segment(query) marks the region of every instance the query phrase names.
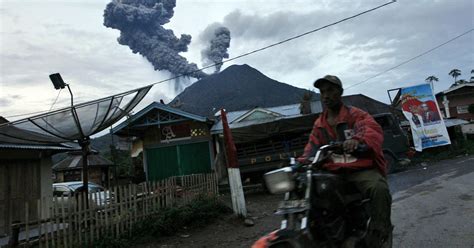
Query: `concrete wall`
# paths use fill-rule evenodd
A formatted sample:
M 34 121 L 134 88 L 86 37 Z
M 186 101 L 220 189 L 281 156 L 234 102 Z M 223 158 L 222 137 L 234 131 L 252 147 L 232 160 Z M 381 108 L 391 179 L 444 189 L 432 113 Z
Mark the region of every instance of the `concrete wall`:
M 474 119 L 474 114 L 467 113 L 463 114 L 459 114 L 457 107 L 460 106 L 469 106 L 470 104 L 474 104 L 474 87 L 464 87 L 459 89 L 452 92 L 447 93 L 446 96 L 449 103 L 449 110 L 451 118 L 457 118 L 461 119 L 468 120 Z M 443 104 L 443 97 L 439 95 L 437 97 L 437 101 L 440 108 L 444 113 L 445 107 Z

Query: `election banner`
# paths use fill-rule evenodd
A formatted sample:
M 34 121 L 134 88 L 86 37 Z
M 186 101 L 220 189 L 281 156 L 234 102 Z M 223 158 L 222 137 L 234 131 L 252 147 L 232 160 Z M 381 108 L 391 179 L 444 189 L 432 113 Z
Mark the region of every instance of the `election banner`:
M 403 113 L 409 122 L 411 128 L 415 150 L 420 151 L 427 148 L 451 144 L 445 124 L 439 110 L 439 108 L 429 83 L 416 86 L 401 88 L 400 97 L 402 109 Z

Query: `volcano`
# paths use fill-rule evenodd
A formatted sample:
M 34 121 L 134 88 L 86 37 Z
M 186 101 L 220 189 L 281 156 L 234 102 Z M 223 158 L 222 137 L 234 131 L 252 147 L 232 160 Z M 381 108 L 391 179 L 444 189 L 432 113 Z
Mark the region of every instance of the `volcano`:
M 249 65 L 234 65 L 230 66 L 218 74 L 213 74 L 198 81 L 188 87 L 173 99 L 170 105 L 177 107 L 185 111 L 203 116 L 211 116 L 221 108 L 231 111 L 250 109 L 257 107 L 272 107 L 300 103 L 305 93 L 312 94 L 312 100 L 319 100 L 319 94 L 283 83 L 279 82 L 268 77 Z

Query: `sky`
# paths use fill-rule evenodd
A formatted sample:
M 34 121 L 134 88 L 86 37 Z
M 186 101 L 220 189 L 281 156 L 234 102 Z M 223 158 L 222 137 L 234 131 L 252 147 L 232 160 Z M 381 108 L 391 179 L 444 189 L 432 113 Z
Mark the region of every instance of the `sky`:
M 150 63 L 143 57 L 117 42 L 121 31 L 103 26 L 103 12 L 110 0 L 0 0 L 0 115 L 12 120 L 27 117 L 18 115 L 68 106 L 70 99 L 66 89 L 60 92 L 54 89 L 48 76 L 53 73 L 59 72 L 66 83 L 70 84 L 76 103 L 104 97 L 143 86 L 169 78 L 171 74 L 166 71 L 155 71 Z M 474 24 L 474 0 L 400 0 L 383 8 L 337 25 L 249 56 L 224 64 L 223 69 L 233 64 L 248 64 L 271 78 L 300 88 L 311 89 L 314 80 L 327 74 L 337 75 L 346 87 L 371 77 L 473 28 Z M 336 21 L 388 2 L 379 0 L 356 1 L 344 0 L 178 0 L 174 15 L 164 27 L 173 30 L 175 35 L 190 34 L 192 39 L 188 52 L 182 53 L 188 60 L 202 66 L 201 51 L 208 43 L 199 37 L 207 26 L 217 22 L 229 28 L 232 38 L 229 50 L 230 58 Z M 462 74 L 458 79 L 470 79 L 474 64 L 474 31 L 424 56 L 357 86 L 345 90 L 344 95 L 363 94 L 384 102 L 390 102 L 387 93 L 388 89 L 420 84 L 431 74 L 439 78 L 434 87 L 436 92 L 446 89 L 455 81 L 448 73 L 455 68 L 460 69 Z M 163 83 L 154 86 L 147 96 L 134 111 L 138 111 L 153 101 L 163 100 L 168 102 L 176 96 L 172 83 Z

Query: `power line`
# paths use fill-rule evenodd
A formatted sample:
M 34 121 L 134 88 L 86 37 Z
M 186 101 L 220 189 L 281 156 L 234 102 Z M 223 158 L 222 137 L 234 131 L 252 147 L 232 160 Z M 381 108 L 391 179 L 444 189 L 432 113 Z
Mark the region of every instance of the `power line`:
M 302 37 L 316 32 L 321 30 L 338 24 L 368 13 L 396 2 L 396 0 L 391 1 L 386 3 L 378 6 L 359 13 L 342 19 L 340 20 L 323 26 L 306 32 L 286 39 L 266 46 L 261 48 L 257 49 L 251 51 L 222 61 L 222 62 L 209 65 L 193 71 L 178 75 L 174 77 L 163 80 L 151 84 L 149 85 L 154 85 L 162 83 L 192 74 L 196 72 L 202 71 L 206 69 L 238 59 L 261 51 L 277 46 Z
M 248 52 L 225 60 L 219 63 L 215 63 L 189 72 L 177 75 L 173 77 L 150 84 L 147 86 L 152 86 L 158 84 L 170 81 L 181 77 L 185 77 L 191 74 L 229 62 L 264 50 L 277 46 L 308 35 L 338 24 L 355 18 L 386 6 L 396 2 L 396 0 L 391 1 L 386 3 L 367 10 L 354 15 L 350 16 L 329 24 L 323 26 L 286 39 L 266 46 L 258 49 L 253 50 Z M 50 111 L 45 110 L 43 111 L 39 111 L 25 114 L 21 114 L 6 116 L 6 118 L 23 116 L 35 114 L 45 113 Z
M 362 81 L 347 87 L 344 89 L 348 89 L 364 83 L 370 80 L 390 71 L 410 62 L 431 52 L 465 35 L 466 35 L 471 32 L 474 31 L 474 29 L 471 29 L 455 37 L 432 48 L 405 61 L 399 64 L 381 72 Z

